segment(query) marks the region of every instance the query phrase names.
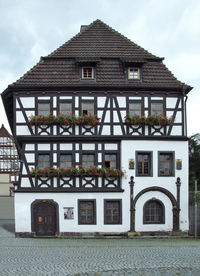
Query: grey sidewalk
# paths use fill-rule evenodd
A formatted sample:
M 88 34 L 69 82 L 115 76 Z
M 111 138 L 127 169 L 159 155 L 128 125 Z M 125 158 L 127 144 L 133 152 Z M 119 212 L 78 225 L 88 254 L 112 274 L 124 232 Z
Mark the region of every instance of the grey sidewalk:
M 55 276 L 74 275 L 103 276 L 120 275 L 163 276 L 167 275 L 172 276 L 200 276 L 200 240 L 188 239 L 145 239 L 141 240 L 129 239 L 52 239 L 30 239 L 14 238 L 13 221 L 0 221 L 0 276 L 11 276 L 9 275 L 21 276 L 25 275 L 44 276 L 48 275 Z

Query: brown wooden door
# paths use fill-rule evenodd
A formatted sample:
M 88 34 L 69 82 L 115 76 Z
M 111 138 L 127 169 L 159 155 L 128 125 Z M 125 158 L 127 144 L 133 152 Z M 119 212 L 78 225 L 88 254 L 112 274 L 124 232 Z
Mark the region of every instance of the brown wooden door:
M 54 236 L 57 231 L 56 212 L 56 207 L 53 203 L 49 202 L 40 202 L 35 204 L 33 212 L 34 218 L 34 232 L 35 232 L 37 236 Z

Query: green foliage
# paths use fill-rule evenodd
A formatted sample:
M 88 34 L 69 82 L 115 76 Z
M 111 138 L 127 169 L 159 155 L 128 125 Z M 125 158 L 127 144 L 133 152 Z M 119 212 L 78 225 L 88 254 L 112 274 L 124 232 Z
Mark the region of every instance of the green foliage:
M 51 167 L 47 167 L 43 169 L 36 168 L 32 168 L 30 175 L 34 177 L 48 177 L 52 176 L 53 177 L 57 177 L 78 176 L 92 176 L 111 177 L 117 178 L 124 175 L 124 172 L 121 170 L 113 168 L 100 168 L 93 166 L 87 167 L 83 167 L 81 166 L 77 167 L 71 166 L 73 167 L 63 168 L 59 168 L 61 167 L 55 168 Z
M 75 125 L 85 125 L 94 126 L 98 124 L 100 120 L 96 115 L 90 115 L 92 114 L 87 115 L 77 116 L 73 114 L 66 115 L 62 114 L 58 114 L 57 116 L 53 115 L 44 115 L 30 116 L 28 122 L 30 125 L 51 125 L 56 124 L 72 126 Z
M 196 133 L 198 134 L 192 135 L 194 136 L 189 137 L 189 186 L 190 194 L 189 201 L 190 199 L 190 204 L 194 204 L 195 200 L 194 190 L 195 186 L 195 181 L 196 179 L 199 184 L 200 182 L 200 134 Z M 200 205 L 200 192 L 198 192 L 197 197 L 197 201 Z
M 169 125 L 173 123 L 173 117 L 171 117 L 169 118 L 163 115 L 159 115 L 155 114 L 156 115 L 150 115 L 146 117 L 144 116 L 135 115 L 133 116 L 129 115 L 125 116 L 125 123 L 128 125 L 157 125 L 164 126 Z

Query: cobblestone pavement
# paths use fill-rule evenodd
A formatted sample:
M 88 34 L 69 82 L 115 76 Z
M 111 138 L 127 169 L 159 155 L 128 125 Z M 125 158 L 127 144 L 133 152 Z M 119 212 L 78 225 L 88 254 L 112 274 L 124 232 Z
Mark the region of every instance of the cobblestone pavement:
M 17 276 L 63 276 L 67 275 L 102 276 L 119 276 L 123 275 L 150 276 L 200 276 L 200 240 L 188 239 L 53 239 L 14 238 L 14 226 L 12 221 L 0 221 L 0 276 L 8 276 L 12 275 Z

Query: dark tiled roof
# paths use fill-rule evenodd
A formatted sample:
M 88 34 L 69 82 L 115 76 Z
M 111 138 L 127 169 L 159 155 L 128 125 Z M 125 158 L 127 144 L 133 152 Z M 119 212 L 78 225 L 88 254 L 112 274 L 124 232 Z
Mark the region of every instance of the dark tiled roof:
M 11 135 L 10 134 L 4 126 L 3 123 L 0 129 L 0 137 L 11 137 Z
M 79 33 L 69 41 L 64 44 L 48 56 L 44 58 L 21 78 L 11 86 L 14 87 L 41 87 L 50 86 L 54 87 L 59 86 L 64 87 L 95 86 L 102 87 L 106 86 L 131 87 L 136 87 L 146 88 L 150 87 L 167 88 L 182 88 L 183 84 L 175 78 L 171 72 L 166 68 L 161 59 L 149 53 L 145 50 L 129 40 L 99 20 L 96 20 Z M 125 64 L 133 62 L 142 64 L 142 81 L 128 81 L 125 75 Z M 80 64 L 83 62 L 92 62 L 96 63 L 96 80 L 92 81 L 88 81 L 80 80 Z M 188 90 L 191 87 L 187 86 Z

